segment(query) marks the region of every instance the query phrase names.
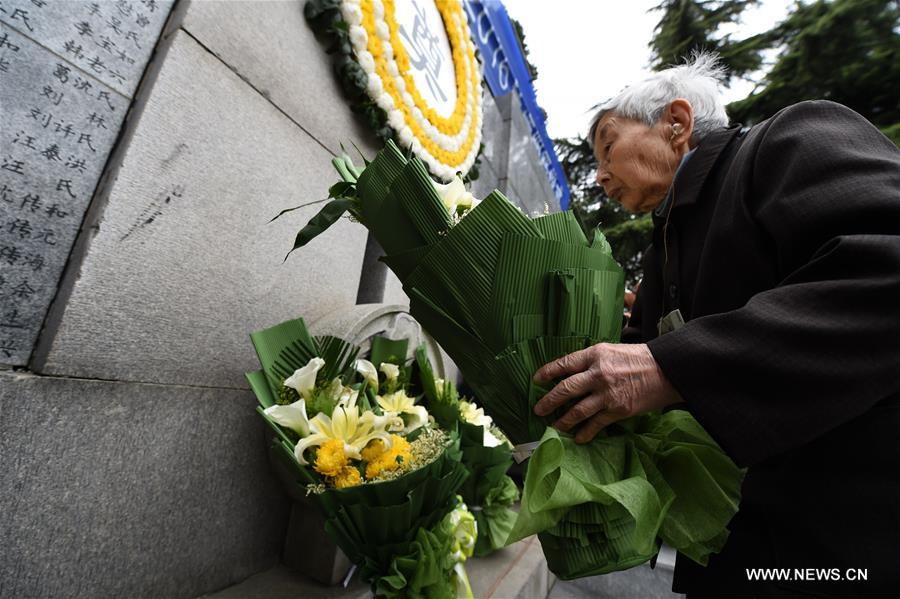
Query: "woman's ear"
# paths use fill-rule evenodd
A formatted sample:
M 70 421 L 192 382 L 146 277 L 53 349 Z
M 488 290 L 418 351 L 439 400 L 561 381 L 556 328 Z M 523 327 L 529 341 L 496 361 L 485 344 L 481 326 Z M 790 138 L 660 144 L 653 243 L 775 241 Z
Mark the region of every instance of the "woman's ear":
M 664 117 L 671 127 L 670 142 L 676 146 L 684 145 L 688 145 L 692 136 L 693 130 L 693 109 L 689 101 L 683 98 L 679 98 L 672 101 L 667 108 L 665 112 Z

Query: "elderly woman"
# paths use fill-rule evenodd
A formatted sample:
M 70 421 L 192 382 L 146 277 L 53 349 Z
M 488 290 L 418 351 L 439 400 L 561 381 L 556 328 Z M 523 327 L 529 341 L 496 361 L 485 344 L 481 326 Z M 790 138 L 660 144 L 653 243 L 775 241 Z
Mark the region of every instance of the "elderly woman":
M 545 365 L 535 379 L 560 381 L 534 408 L 542 416 L 567 403 L 573 406 L 554 425 L 585 443 L 610 423 L 639 413 L 671 407 L 688 409 L 739 465 L 748 467 L 740 510 L 731 523 L 729 542 L 705 569 L 679 558 L 673 589 L 693 597 L 793 597 L 797 596 L 860 597 L 900 596 L 900 187 L 900 151 L 874 127 L 851 109 L 826 101 L 801 102 L 750 128 L 730 127 L 717 91 L 715 59 L 703 55 L 688 64 L 663 71 L 625 90 L 602 107 L 590 127 L 600 182 L 608 196 L 635 212 L 652 212 L 653 240 L 644 257 L 644 277 L 622 345 L 600 344 Z M 760 574 L 759 568 L 791 569 Z

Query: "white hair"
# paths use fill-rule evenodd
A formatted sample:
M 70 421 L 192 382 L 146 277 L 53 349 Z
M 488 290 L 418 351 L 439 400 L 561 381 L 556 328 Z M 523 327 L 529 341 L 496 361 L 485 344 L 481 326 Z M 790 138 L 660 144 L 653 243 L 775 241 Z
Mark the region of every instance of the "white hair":
M 613 98 L 601 104 L 599 110 L 592 118 L 588 140 L 592 147 L 598 123 L 609 112 L 639 121 L 652 127 L 660 118 L 667 107 L 675 99 L 684 98 L 691 104 L 694 114 L 693 140 L 699 141 L 709 133 L 728 124 L 728 117 L 719 94 L 718 82 L 724 77 L 724 70 L 719 64 L 717 54 L 698 51 L 683 64 L 660 71 L 637 84 L 625 88 Z

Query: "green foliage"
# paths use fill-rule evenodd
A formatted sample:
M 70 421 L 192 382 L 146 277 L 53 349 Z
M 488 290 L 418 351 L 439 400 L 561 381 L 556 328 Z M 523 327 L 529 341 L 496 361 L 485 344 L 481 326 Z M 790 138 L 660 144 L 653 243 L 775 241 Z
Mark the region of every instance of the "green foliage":
M 881 128 L 881 132 L 897 145 L 900 148 L 900 123 L 896 123 L 893 125 Z
M 652 10 L 663 12 L 651 43 L 653 68 L 659 70 L 681 62 L 694 51 L 705 50 L 718 52 L 729 76 L 746 78 L 761 68 L 763 50 L 779 48 L 779 55 L 773 67 L 748 98 L 730 104 L 727 109 L 734 120 L 748 124 L 759 122 L 787 106 L 806 99 L 829 99 L 849 106 L 880 127 L 883 133 L 900 147 L 900 4 L 895 0 L 818 0 L 806 4 L 798 2 L 785 20 L 769 31 L 741 39 L 717 33 L 722 25 L 737 22 L 744 9 L 758 4 L 758 0 L 713 1 L 709 0 L 664 0 Z M 630 215 L 607 197 L 595 182 L 596 166 L 587 139 L 555 139 L 557 152 L 572 192 L 571 206 L 588 235 L 597 226 L 606 234 L 617 260 L 625 270 L 627 284 L 632 285 L 642 277 L 640 260 L 651 239 L 652 224 L 649 217 Z
M 849 106 L 877 125 L 888 129 L 896 142 L 896 125 L 900 120 L 900 5 L 896 0 L 818 0 L 808 4 L 797 3 L 788 18 L 767 34 L 770 46 L 782 48 L 773 67 L 760 83 L 761 89 L 747 98 L 730 104 L 728 110 L 734 119 L 746 123 L 755 123 L 767 118 L 788 105 L 807 99 L 827 99 Z
M 532 81 L 536 80 L 538 76 L 538 68 L 530 61 L 530 51 L 526 42 L 524 30 L 520 22 L 515 19 L 510 17 L 514 32 L 517 38 L 521 53 L 527 66 Z
M 626 280 L 630 286 L 634 287 L 642 275 L 642 265 L 643 253 L 650 244 L 652 237 L 653 223 L 650 215 L 646 214 L 638 217 L 632 217 L 615 225 L 601 228 L 608 240 L 613 250 L 613 256 L 619 262 L 626 274 Z
M 700 51 L 712 51 L 717 53 L 729 76 L 743 78 L 762 67 L 761 50 L 766 40 L 766 35 L 759 35 L 737 40 L 732 39 L 731 35 L 716 35 L 717 30 L 723 25 L 736 22 L 747 7 L 758 4 L 760 0 L 738 0 L 722 1 L 700 0 L 664 0 L 651 10 L 662 12 L 662 16 L 655 29 L 655 33 L 650 43 L 653 69 L 659 70 L 681 63 L 684 58 Z

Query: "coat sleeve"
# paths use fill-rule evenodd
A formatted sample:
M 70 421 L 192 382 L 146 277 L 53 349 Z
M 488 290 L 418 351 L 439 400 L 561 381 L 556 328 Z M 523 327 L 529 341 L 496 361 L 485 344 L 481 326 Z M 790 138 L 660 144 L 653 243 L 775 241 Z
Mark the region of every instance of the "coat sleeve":
M 691 411 L 737 463 L 749 466 L 807 443 L 869 410 L 876 402 L 900 393 L 900 151 L 857 113 L 831 102 L 805 102 L 777 114 L 762 133 L 750 173 L 749 208 L 754 220 L 775 246 L 781 282 L 775 287 L 755 295 L 740 309 L 690 320 L 682 329 L 649 342 L 649 347 L 664 373 L 684 398 Z

